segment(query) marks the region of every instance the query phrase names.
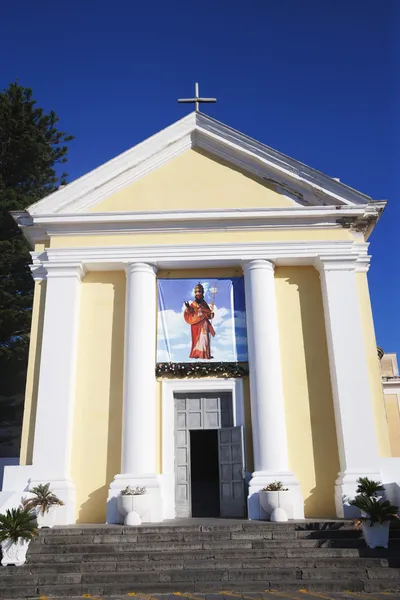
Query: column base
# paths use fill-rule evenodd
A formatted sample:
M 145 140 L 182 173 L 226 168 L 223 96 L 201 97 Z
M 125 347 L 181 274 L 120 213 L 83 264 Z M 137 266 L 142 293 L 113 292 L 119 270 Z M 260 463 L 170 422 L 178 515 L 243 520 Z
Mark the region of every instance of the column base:
M 356 489 L 358 486 L 357 480 L 361 477 L 367 477 L 375 481 L 382 481 L 382 476 L 380 471 L 354 472 L 346 471 L 344 472 L 339 472 L 337 480 L 335 482 L 335 504 L 337 517 L 349 519 L 359 516 L 360 512 L 357 508 L 350 505 L 349 503 L 356 495 Z
M 106 519 L 107 524 L 121 524 L 125 521 L 118 508 L 118 497 L 123 489 L 128 486 L 135 487 L 139 486 L 147 488 L 147 496 L 150 504 L 149 513 L 149 522 L 161 522 L 163 519 L 162 500 L 159 477 L 155 474 L 144 474 L 140 475 L 130 474 L 117 474 L 110 485 L 107 502 Z
M 30 478 L 28 491 L 40 484 L 50 483 L 50 489 L 58 498 L 64 502 L 64 505 L 57 508 L 55 515 L 54 525 L 67 525 L 76 523 L 76 489 L 74 483 L 69 479 L 60 479 L 58 480 L 46 478 L 40 478 L 36 476 Z
M 302 495 L 300 485 L 293 473 L 289 471 L 281 472 L 258 471 L 253 473 L 249 483 L 248 504 L 248 518 L 251 520 L 266 520 L 267 516 L 260 505 L 259 496 L 258 492 L 272 482 L 279 481 L 292 492 L 293 504 L 293 519 L 304 519 L 304 504 Z

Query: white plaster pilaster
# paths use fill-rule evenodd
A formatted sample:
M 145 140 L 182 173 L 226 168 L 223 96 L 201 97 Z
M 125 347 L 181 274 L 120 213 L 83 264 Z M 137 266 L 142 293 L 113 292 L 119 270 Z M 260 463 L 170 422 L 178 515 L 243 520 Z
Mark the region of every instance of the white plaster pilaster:
M 116 509 L 115 497 L 126 485 L 147 487 L 151 507 L 149 521 L 162 521 L 162 510 L 159 480 L 156 474 L 156 434 L 156 384 L 155 373 L 156 351 L 156 268 L 152 265 L 144 263 L 132 263 L 126 267 L 127 282 L 126 287 L 125 346 L 124 361 L 123 424 L 122 440 L 121 473 L 117 475 L 111 485 L 107 510 L 107 522 L 118 522 L 120 518 Z
M 257 493 L 262 487 L 275 480 L 280 480 L 291 490 L 294 503 L 294 518 L 304 518 L 304 508 L 299 485 L 289 467 L 283 389 L 274 275 L 274 264 L 266 260 L 259 259 L 247 262 L 244 266 L 246 311 L 249 363 L 252 426 L 254 461 L 255 470 L 249 485 L 249 518 L 256 519 L 263 516 Z
M 47 272 L 47 282 L 40 366 L 40 373 L 34 437 L 32 477 L 30 483 L 31 488 L 39 482 L 50 482 L 52 490 L 66 503 L 58 512 L 57 519 L 59 524 L 75 523 L 75 488 L 70 476 L 71 451 L 77 353 L 81 279 L 84 273 L 81 263 L 54 265 L 48 263 L 44 265 Z M 43 279 L 43 272 L 34 274 Z
M 355 258 L 347 257 L 343 259 L 321 256 L 316 265 L 320 273 L 333 397 L 340 467 L 335 487 L 335 502 L 338 517 L 350 517 L 354 515 L 354 508 L 348 505 L 348 499 L 355 496 L 356 480 L 363 475 L 378 481 L 381 477 L 375 425 L 374 419 L 372 394 L 369 381 L 367 360 L 356 283 L 355 271 L 361 269 Z

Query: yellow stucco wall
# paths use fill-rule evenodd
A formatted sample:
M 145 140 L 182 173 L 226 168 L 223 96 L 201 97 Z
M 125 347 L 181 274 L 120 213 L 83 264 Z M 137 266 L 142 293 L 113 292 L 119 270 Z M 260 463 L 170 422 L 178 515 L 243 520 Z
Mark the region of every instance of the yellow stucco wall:
M 311 267 L 277 267 L 275 274 L 290 463 L 291 468 L 301 483 L 307 516 L 334 516 L 333 485 L 339 468 L 321 295 L 318 273 Z M 124 307 L 125 303 L 125 275 L 122 270 L 106 273 L 90 272 L 82 282 L 77 379 L 73 435 L 73 449 L 71 475 L 77 487 L 77 521 L 82 522 L 104 522 L 108 486 L 120 467 L 123 370 Z M 400 455 L 397 425 L 399 417 L 393 399 L 389 397 L 385 405 L 382 393 L 367 282 L 364 274 L 360 273 L 357 277 L 371 385 L 374 395 L 374 410 L 381 455 Z M 29 464 L 32 456 L 41 337 L 46 282 L 37 282 L 35 286 L 35 295 L 32 319 L 32 333 L 21 449 L 21 464 Z M 241 268 L 164 271 L 157 273 L 161 277 L 195 277 L 241 275 Z M 248 469 L 252 471 L 251 420 L 248 381 L 245 377 L 245 408 Z M 157 411 L 158 449 L 158 472 L 162 472 L 161 449 L 161 399 L 158 385 Z M 391 425 L 388 432 L 386 413 L 390 416 Z
M 104 273 L 98 272 L 89 273 L 83 280 L 82 285 L 76 390 L 74 415 L 71 473 L 77 491 L 77 522 L 105 522 L 107 496 L 109 484 L 120 470 L 122 421 L 123 359 L 125 299 L 125 274 L 122 270 Z
M 181 233 L 177 232 L 165 233 L 143 233 L 112 235 L 79 235 L 53 236 L 50 242 L 51 248 L 114 247 L 123 246 L 172 244 L 176 245 L 189 244 L 238 243 L 296 241 L 330 241 L 353 240 L 352 232 L 348 229 L 316 229 L 312 230 L 302 229 L 284 229 L 274 230 L 270 229 L 262 231 L 217 231 L 189 232 Z
M 34 292 L 34 298 L 33 302 L 30 341 L 24 408 L 21 439 L 20 454 L 20 465 L 26 465 L 32 464 L 32 460 L 37 400 L 41 353 L 43 325 L 46 291 L 46 281 L 35 281 Z
M 313 267 L 278 267 L 275 272 L 283 382 L 290 468 L 300 482 L 305 504 L 305 517 L 335 517 L 334 494 L 334 484 L 339 468 L 339 464 L 329 367 L 319 275 Z
M 274 186 L 259 178 L 253 177 L 217 158 L 197 150 L 187 150 L 187 151 L 116 193 L 89 210 L 93 212 L 99 212 L 195 209 L 221 208 L 266 207 L 288 207 L 296 205 L 291 200 L 275 190 Z
M 376 342 L 368 282 L 366 273 L 358 272 L 356 276 L 358 296 L 363 329 L 365 347 L 368 367 L 369 381 L 372 394 L 374 415 L 377 436 L 378 450 L 381 457 L 391 457 L 391 452 L 389 434 L 384 401 L 380 368 Z
M 399 403 L 400 399 L 397 394 L 385 394 L 384 397 L 386 412 L 388 423 L 389 434 L 391 454 L 392 457 L 400 457 L 400 416 Z

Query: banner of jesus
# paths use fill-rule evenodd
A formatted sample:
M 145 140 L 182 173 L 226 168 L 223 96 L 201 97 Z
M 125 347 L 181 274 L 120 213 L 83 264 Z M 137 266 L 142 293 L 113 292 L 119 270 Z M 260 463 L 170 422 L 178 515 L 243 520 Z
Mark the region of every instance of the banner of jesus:
M 191 304 L 185 300 L 184 320 L 191 326 L 191 338 L 192 342 L 191 351 L 189 357 L 196 359 L 212 359 L 210 345 L 210 335 L 215 337 L 215 331 L 210 321 L 214 318 L 214 314 L 207 303 L 204 299 L 204 288 L 200 282 L 196 286 L 194 291 L 195 299 Z
M 243 277 L 214 279 L 183 279 L 161 278 L 157 280 L 158 292 L 158 323 L 157 346 L 157 362 L 190 362 L 194 360 L 204 361 L 227 362 L 247 361 L 247 347 L 244 290 Z

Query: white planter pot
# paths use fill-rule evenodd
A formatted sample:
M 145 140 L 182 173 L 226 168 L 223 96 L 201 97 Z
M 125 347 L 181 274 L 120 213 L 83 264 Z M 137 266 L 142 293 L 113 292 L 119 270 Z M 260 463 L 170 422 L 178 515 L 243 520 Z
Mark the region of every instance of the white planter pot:
M 14 565 L 19 566 L 23 565 L 26 561 L 26 555 L 30 540 L 24 540 L 20 537 L 16 543 L 11 540 L 6 540 L 1 542 L 2 556 L 1 564 L 4 566 L 9 565 Z
M 368 547 L 372 548 L 381 547 L 388 548 L 389 538 L 389 531 L 390 523 L 389 521 L 382 524 L 375 523 L 372 527 L 369 522 L 363 522 L 361 526 L 364 538 Z
M 144 494 L 142 495 L 122 495 L 118 496 L 118 508 L 121 514 L 124 518 L 124 523 L 127 525 L 138 525 L 142 522 L 150 521 L 150 500 L 148 494 Z M 137 520 L 132 513 L 136 513 L 139 518 L 139 523 Z
M 58 507 L 57 505 L 50 507 L 48 511 L 42 514 L 40 507 L 37 507 L 35 510 L 38 528 L 50 528 L 54 527 L 55 523 L 56 512 Z
M 284 510 L 287 516 L 287 519 L 293 519 L 293 505 L 292 494 L 290 490 L 286 491 L 260 491 L 259 496 L 260 504 L 268 519 L 270 520 L 272 512 L 279 508 Z

